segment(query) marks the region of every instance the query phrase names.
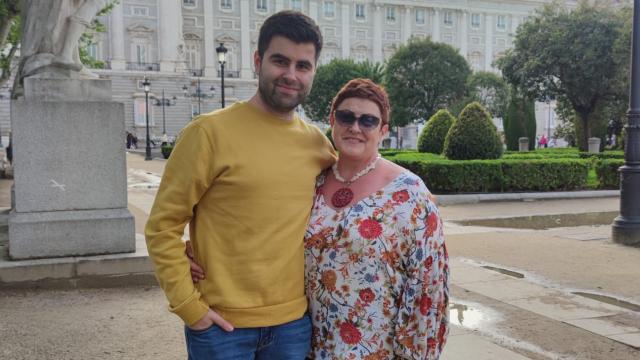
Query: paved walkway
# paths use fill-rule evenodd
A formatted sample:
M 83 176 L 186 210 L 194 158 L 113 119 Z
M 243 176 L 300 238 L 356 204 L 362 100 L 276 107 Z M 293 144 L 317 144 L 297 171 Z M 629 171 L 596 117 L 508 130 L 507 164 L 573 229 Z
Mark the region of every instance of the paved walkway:
M 451 262 L 452 282 L 451 319 L 453 325 L 443 360 L 524 359 L 640 359 L 640 249 L 624 247 L 611 242 L 608 217 L 618 209 L 618 198 L 608 198 L 441 205 Z M 178 319 L 166 311 L 165 298 L 156 286 L 102 289 L 52 290 L 6 290 L 0 300 L 0 338 L 4 344 L 0 348 L 0 358 L 23 359 L 169 359 L 184 358 L 183 340 Z M 129 208 L 136 217 L 136 231 L 142 233 L 165 162 L 161 160 L 145 161 L 139 154 L 128 154 Z M 577 226 L 587 213 L 604 213 L 589 219 L 606 225 Z M 501 226 L 520 226 L 534 223 L 539 227 L 566 225 L 544 229 L 507 228 Z M 468 220 L 483 220 L 481 226 Z

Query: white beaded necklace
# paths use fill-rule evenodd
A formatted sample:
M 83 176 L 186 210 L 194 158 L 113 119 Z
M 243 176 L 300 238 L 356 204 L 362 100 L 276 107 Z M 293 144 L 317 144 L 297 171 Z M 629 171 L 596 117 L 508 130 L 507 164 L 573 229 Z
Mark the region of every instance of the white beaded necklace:
M 378 160 L 382 157 L 379 153 L 376 158 L 362 170 L 356 174 L 348 181 L 343 178 L 340 174 L 338 168 L 338 164 L 337 162 L 332 165 L 332 170 L 334 175 L 337 180 L 348 185 L 349 185 L 357 180 L 361 177 L 367 174 L 375 168 Z
M 332 170 L 335 178 L 340 182 L 345 183 L 345 186 L 337 190 L 333 195 L 331 199 L 332 205 L 337 208 L 342 208 L 350 204 L 354 197 L 353 191 L 349 188 L 351 184 L 360 178 L 364 176 L 376 168 L 377 161 L 382 157 L 378 154 L 376 158 L 368 165 L 362 170 L 356 174 L 348 181 L 343 178 L 339 173 L 338 169 L 337 162 L 332 166 Z

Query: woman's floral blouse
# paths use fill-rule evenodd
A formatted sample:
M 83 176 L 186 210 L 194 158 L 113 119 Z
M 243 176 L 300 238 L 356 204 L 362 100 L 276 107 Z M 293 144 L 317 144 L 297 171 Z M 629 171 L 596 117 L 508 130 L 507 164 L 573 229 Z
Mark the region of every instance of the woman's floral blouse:
M 313 324 L 312 359 L 438 359 L 445 343 L 448 330 L 448 257 L 437 207 L 430 199 L 429 191 L 419 177 L 407 171 L 402 173 L 387 186 L 355 204 L 336 212 L 325 203 L 322 191 L 323 177 L 319 179 L 317 194 L 305 238 L 306 288 Z

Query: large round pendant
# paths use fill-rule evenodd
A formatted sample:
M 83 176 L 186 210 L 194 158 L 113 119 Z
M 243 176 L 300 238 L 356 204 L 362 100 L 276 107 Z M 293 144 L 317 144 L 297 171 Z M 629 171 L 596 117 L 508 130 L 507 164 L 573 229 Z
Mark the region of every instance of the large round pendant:
M 354 194 L 352 190 L 348 188 L 339 188 L 333 195 L 331 199 L 332 205 L 337 208 L 341 208 L 347 206 L 353 200 Z

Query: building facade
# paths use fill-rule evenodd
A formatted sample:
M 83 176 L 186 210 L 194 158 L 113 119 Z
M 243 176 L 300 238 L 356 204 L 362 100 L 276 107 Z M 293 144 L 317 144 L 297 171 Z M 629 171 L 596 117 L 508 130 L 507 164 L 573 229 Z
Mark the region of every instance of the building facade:
M 96 43 L 89 48 L 89 54 L 105 63 L 105 69 L 93 70 L 101 76 L 112 80 L 114 100 L 125 103 L 126 129 L 144 139 L 146 105 L 142 82 L 146 76 L 151 84 L 149 111 L 152 137 L 158 138 L 165 132 L 170 136 L 175 136 L 196 113 L 213 111 L 221 106 L 221 74 L 216 49 L 222 42 L 228 50 L 224 74 L 226 104 L 248 98 L 256 91 L 257 83 L 253 70 L 253 54 L 256 50 L 260 26 L 269 15 L 284 9 L 299 10 L 313 18 L 321 28 L 324 39 L 324 48 L 319 61 L 321 65 L 335 58 L 351 58 L 358 61 L 382 62 L 389 58 L 400 45 L 412 37 L 425 37 L 454 46 L 466 57 L 473 70 L 496 71 L 491 64 L 511 47 L 517 27 L 549 0 L 349 0 L 121 0 L 107 16 L 100 18 L 107 28 L 107 32 L 96 35 Z M 0 101 L 0 131 L 5 135 L 9 127 L 7 94 Z M 571 7 L 576 1 L 567 1 Z

